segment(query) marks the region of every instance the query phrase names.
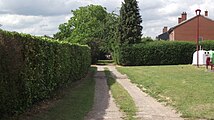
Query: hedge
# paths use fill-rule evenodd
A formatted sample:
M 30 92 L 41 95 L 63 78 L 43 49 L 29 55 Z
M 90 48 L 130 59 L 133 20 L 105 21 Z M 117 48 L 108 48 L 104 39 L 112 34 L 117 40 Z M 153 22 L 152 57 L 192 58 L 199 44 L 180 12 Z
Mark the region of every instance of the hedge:
M 157 41 L 155 42 L 151 42 L 144 44 L 140 44 L 121 46 L 118 50 L 118 64 L 123 65 L 134 65 L 132 66 L 139 65 L 166 65 L 185 64 L 190 64 L 192 61 L 192 56 L 195 50 L 195 44 L 190 42 L 177 42 L 161 41 Z
M 87 46 L 83 46 L 76 44 L 72 44 L 49 39 L 40 37 L 37 37 L 25 34 L 21 34 L 14 32 L 9 32 L 0 30 L 0 91 L 0 114 L 6 116 L 21 112 L 34 103 L 50 97 L 51 93 L 58 88 L 70 83 L 78 80 L 85 76 L 90 66 L 91 61 L 90 52 L 90 48 Z
M 200 43 L 200 44 L 202 47 L 202 49 L 210 51 L 208 50 L 214 50 L 214 40 L 207 40 Z
M 192 58 L 193 54 L 196 50 L 196 44 L 193 42 L 182 42 L 162 41 L 155 41 L 153 42 L 143 43 L 139 44 L 129 45 L 123 45 L 119 47 L 115 47 L 115 51 L 114 56 L 116 63 L 122 65 L 129 65 L 133 66 L 140 65 L 168 65 L 187 64 L 191 64 L 192 62 Z M 207 40 L 200 43 L 202 49 L 207 50 L 214 50 L 214 41 L 212 40 Z

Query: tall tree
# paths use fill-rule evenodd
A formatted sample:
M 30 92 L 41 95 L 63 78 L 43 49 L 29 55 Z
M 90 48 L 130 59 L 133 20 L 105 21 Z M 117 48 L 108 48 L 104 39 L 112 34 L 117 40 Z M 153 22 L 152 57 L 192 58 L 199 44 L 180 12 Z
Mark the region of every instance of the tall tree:
M 113 47 L 114 43 L 116 40 L 118 36 L 118 32 L 117 31 L 118 27 L 119 19 L 118 15 L 112 12 L 113 13 L 108 13 L 107 18 L 106 16 L 106 21 L 104 29 L 104 39 L 102 41 L 101 46 L 101 50 L 105 52 L 111 52 L 113 51 Z
M 99 5 L 89 5 L 87 6 L 78 8 L 80 9 L 73 10 L 71 11 L 73 15 L 68 22 L 60 25 L 59 28 L 59 32 L 54 35 L 55 38 L 61 39 L 65 39 L 70 42 L 85 44 L 87 44 L 89 38 L 90 39 L 94 39 L 94 38 L 98 39 L 102 39 L 103 37 L 103 30 L 104 24 L 106 21 L 106 19 L 107 13 L 105 8 Z
M 54 35 L 55 38 L 61 40 L 65 40 L 74 43 L 86 44 L 90 46 L 92 50 L 92 54 L 94 60 L 95 57 L 94 63 L 95 62 L 97 58 L 100 51 L 103 53 L 108 53 L 112 51 L 111 47 L 112 39 L 115 39 L 116 34 L 115 30 L 117 29 L 118 17 L 118 16 L 113 13 L 107 13 L 106 9 L 103 7 L 99 5 L 89 5 L 84 7 L 80 7 L 79 9 L 73 10 L 72 11 L 73 16 L 69 19 L 67 23 L 62 23 L 64 24 L 59 25 L 59 32 Z
M 119 37 L 118 39 L 120 44 L 130 44 L 139 43 L 141 40 L 142 32 L 141 34 L 142 30 L 143 27 L 141 25 L 142 19 L 140 15 L 139 10 L 138 4 L 136 0 L 124 0 L 124 1 L 120 10 L 120 14 L 119 31 Z

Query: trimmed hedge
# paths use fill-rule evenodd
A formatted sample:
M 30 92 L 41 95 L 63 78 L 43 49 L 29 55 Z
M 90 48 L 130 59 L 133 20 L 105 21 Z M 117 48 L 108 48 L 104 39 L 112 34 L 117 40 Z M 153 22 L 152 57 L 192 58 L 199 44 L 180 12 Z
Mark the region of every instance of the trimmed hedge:
M 84 46 L 51 40 L 46 38 L 32 36 L 24 34 L 20 34 L 15 32 L 9 32 L 0 30 L 0 90 L 0 108 L 1 118 L 3 114 L 6 116 L 21 112 L 34 103 L 42 100 L 49 97 L 52 92 L 58 88 L 63 86 L 67 84 L 80 79 L 85 76 L 90 66 L 91 60 L 90 53 L 90 49 L 88 46 Z
M 214 50 L 214 40 L 207 40 L 200 43 L 200 44 L 202 47 L 202 49 L 210 51 L 208 50 Z
M 117 49 L 119 54 L 117 56 L 117 63 L 121 65 L 129 65 L 133 66 L 138 65 L 166 65 L 185 64 L 190 64 L 192 61 L 192 56 L 194 52 L 196 47 L 194 43 L 188 42 L 179 42 L 161 41 L 154 41 L 156 42 L 151 42 L 144 44 L 138 44 L 123 46 Z

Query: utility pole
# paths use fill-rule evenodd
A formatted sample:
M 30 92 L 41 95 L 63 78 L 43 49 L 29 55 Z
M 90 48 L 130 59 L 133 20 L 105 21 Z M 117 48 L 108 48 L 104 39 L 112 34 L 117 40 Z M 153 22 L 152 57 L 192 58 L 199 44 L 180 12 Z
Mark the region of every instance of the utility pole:
M 199 19 L 201 11 L 202 10 L 199 9 L 195 10 L 195 11 L 197 18 L 197 30 L 196 39 L 196 43 L 197 57 L 197 67 L 199 67 Z

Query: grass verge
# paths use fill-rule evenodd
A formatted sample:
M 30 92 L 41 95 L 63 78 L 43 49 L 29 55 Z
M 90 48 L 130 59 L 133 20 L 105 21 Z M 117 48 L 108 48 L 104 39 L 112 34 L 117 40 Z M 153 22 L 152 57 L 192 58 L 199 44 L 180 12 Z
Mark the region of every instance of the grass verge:
M 42 107 L 46 107 L 48 108 L 39 112 L 41 113 L 37 114 L 31 113 L 29 118 L 29 114 L 21 117 L 20 120 L 24 119 L 31 120 L 84 120 L 85 115 L 91 110 L 93 104 L 94 96 L 95 82 L 93 78 L 94 73 L 96 72 L 96 68 L 91 68 L 90 71 L 89 75 L 83 80 L 81 81 L 77 84 L 73 84 L 72 86 L 68 86 L 68 88 L 63 89 L 60 93 L 64 95 L 59 95 L 63 98 L 61 98 L 55 102 L 53 102 L 53 105 L 50 105 L 46 106 L 47 104 L 45 105 L 40 106 Z
M 105 68 L 105 72 L 107 79 L 107 83 L 112 93 L 113 97 L 114 98 L 116 103 L 120 108 L 120 110 L 124 112 L 126 114 L 125 119 L 130 120 L 135 120 L 134 116 L 136 116 L 136 113 L 137 109 L 134 102 L 132 98 L 126 90 L 118 83 L 116 81 L 112 76 L 110 72 L 107 68 Z
M 214 79 L 213 81 L 214 76 L 214 72 L 209 72 L 203 68 L 197 68 L 193 66 L 189 65 L 177 65 L 175 66 L 151 66 L 129 67 L 118 67 L 117 69 L 122 73 L 128 75 L 132 82 L 137 84 L 142 90 L 148 93 L 152 96 L 156 98 L 160 101 L 163 101 L 175 107 L 178 111 L 182 113 L 183 117 L 186 117 L 192 119 L 204 118 L 207 119 L 214 119 Z
M 114 61 L 112 60 L 98 60 L 97 65 L 103 65 L 114 64 Z

